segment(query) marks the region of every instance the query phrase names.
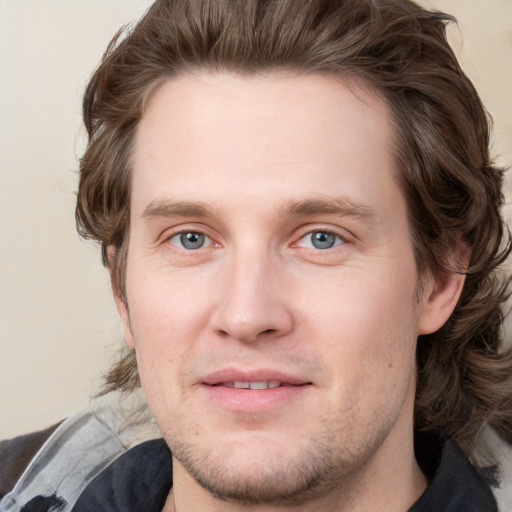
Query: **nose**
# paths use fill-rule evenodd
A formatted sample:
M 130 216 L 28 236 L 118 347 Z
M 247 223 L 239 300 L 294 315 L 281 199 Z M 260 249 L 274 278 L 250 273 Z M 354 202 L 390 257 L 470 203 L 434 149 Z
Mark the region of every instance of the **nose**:
M 252 254 L 238 257 L 225 266 L 219 277 L 222 282 L 216 308 L 211 317 L 211 325 L 217 335 L 231 338 L 243 343 L 251 343 L 264 339 L 273 339 L 285 336 L 292 331 L 294 324 L 291 299 L 287 292 L 285 284 L 286 279 L 282 268 L 267 255 Z

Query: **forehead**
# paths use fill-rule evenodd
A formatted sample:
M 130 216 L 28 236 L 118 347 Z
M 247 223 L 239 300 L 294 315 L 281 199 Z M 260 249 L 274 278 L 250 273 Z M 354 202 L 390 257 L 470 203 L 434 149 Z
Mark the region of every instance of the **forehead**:
M 355 82 L 348 83 L 334 77 L 315 75 L 270 74 L 246 77 L 225 73 L 200 73 L 192 75 L 184 75 L 164 82 L 151 96 L 137 130 L 133 155 L 132 207 L 140 212 L 153 200 L 162 196 L 186 200 L 202 200 L 214 204 L 223 193 L 233 201 L 259 195 L 284 202 L 295 199 L 302 200 L 314 196 L 328 195 L 336 185 L 340 185 L 339 193 L 359 202 L 378 202 L 378 196 L 395 193 L 394 160 L 392 156 L 393 134 L 386 104 L 374 90 Z

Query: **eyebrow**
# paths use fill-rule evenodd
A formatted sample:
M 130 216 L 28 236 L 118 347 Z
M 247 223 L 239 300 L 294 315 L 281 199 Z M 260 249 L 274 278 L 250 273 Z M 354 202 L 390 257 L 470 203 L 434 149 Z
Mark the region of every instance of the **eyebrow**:
M 182 216 L 189 216 L 202 218 L 214 216 L 214 212 L 212 208 L 206 204 L 201 202 L 179 201 L 174 201 L 166 199 L 155 199 L 149 203 L 142 213 L 142 217 L 147 218 L 160 218 Z
M 321 199 L 311 199 L 295 202 L 292 201 L 285 204 L 280 213 L 284 216 L 328 215 L 349 216 L 356 217 L 368 222 L 376 220 L 376 212 L 371 206 L 358 202 L 352 200 L 348 198 L 323 198 Z
M 321 199 L 309 199 L 298 201 L 288 201 L 280 208 L 279 213 L 280 217 L 293 216 L 332 215 L 345 216 L 352 216 L 369 222 L 375 220 L 376 216 L 375 210 L 370 206 L 362 203 L 356 202 L 348 198 L 323 198 Z M 168 199 L 159 199 L 157 198 L 149 203 L 142 213 L 142 217 L 147 218 L 163 218 L 185 216 L 203 218 L 211 217 L 215 216 L 215 210 L 206 203 L 190 201 L 175 201 Z

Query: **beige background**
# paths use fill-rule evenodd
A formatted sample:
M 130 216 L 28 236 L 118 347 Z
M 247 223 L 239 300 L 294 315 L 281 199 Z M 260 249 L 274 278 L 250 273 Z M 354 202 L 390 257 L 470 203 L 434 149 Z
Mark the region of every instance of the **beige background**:
M 120 25 L 136 18 L 150 4 L 149 0 L 0 0 L 0 439 L 47 426 L 82 407 L 100 384 L 100 374 L 107 366 L 108 357 L 120 341 L 120 330 L 111 299 L 107 275 L 99 263 L 99 252 L 94 245 L 80 241 L 75 233 L 73 213 L 77 160 L 84 142 L 80 128 L 80 103 L 84 85 L 110 38 Z M 495 120 L 495 153 L 503 165 L 512 164 L 512 0 L 430 0 L 423 3 L 457 15 L 461 27 L 451 31 L 455 48 Z

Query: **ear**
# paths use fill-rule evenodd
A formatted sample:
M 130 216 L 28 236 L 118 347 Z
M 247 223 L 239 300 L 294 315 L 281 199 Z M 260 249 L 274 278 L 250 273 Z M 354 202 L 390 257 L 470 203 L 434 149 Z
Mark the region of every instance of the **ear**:
M 113 266 L 109 264 L 109 268 L 111 287 L 116 307 L 121 323 L 124 339 L 128 346 L 134 349 L 134 338 L 132 332 L 127 300 L 120 290 L 116 279 L 112 270 Z M 109 246 L 107 250 L 107 256 L 110 263 L 114 255 L 115 249 L 113 246 Z
M 465 280 L 465 271 L 468 267 L 470 250 L 463 242 L 459 242 L 447 261 L 448 262 L 447 269 L 440 270 L 437 274 L 424 280 L 421 301 L 420 305 L 421 309 L 418 321 L 418 335 L 430 334 L 438 330 L 446 323 L 456 306 L 461 294 Z
M 134 339 L 131 327 L 130 319 L 127 305 L 124 299 L 119 292 L 119 290 L 112 283 L 112 289 L 116 306 L 121 323 L 123 335 L 125 341 L 129 347 L 134 348 Z

